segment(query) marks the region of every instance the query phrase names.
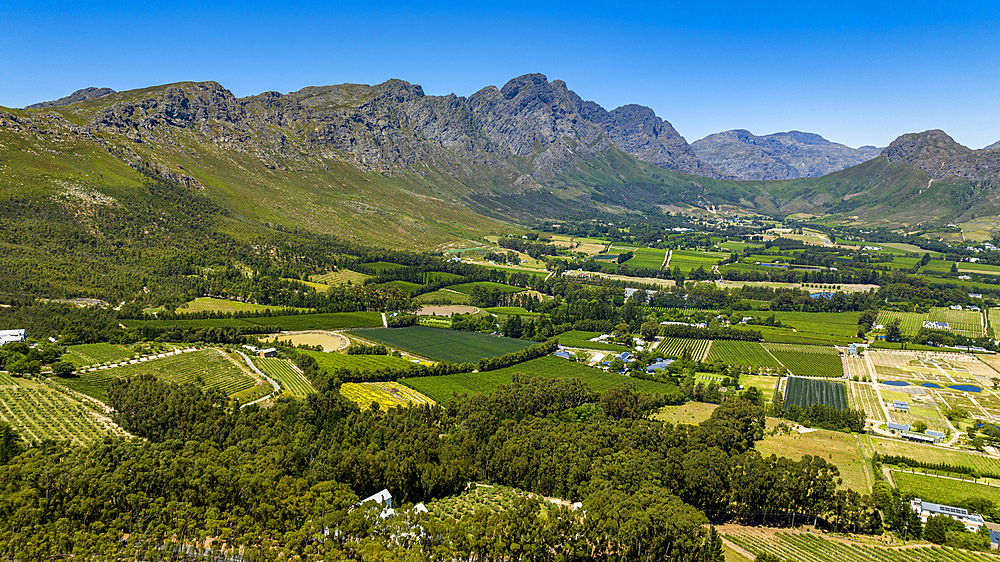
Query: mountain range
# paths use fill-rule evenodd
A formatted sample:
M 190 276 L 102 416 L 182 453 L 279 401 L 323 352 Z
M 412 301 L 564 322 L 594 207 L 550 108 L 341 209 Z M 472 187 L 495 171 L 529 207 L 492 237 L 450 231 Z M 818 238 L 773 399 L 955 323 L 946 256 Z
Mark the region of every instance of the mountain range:
M 564 82 L 531 73 L 511 80 L 500 88 L 489 86 L 469 96 L 427 96 L 420 86 L 396 79 L 374 86 L 351 84 L 305 88 L 288 94 L 269 92 L 239 99 L 216 82 L 180 83 L 123 92 L 96 88 L 79 91 L 63 99 L 23 109 L 0 109 L 0 193 L 54 206 L 78 221 L 102 205 L 122 205 L 147 181 L 171 182 L 209 199 L 237 220 L 334 233 L 360 241 L 398 247 L 428 246 L 489 231 L 507 223 L 611 213 L 701 209 L 716 212 L 837 214 L 844 221 L 892 226 L 932 225 L 996 211 L 999 150 L 963 148 L 940 130 L 902 136 L 885 149 L 844 147 L 808 133 L 791 132 L 757 137 L 743 130 L 720 133 L 689 145 L 669 123 L 644 106 L 628 105 L 609 111 L 575 94 Z M 850 167 L 814 178 L 840 166 Z

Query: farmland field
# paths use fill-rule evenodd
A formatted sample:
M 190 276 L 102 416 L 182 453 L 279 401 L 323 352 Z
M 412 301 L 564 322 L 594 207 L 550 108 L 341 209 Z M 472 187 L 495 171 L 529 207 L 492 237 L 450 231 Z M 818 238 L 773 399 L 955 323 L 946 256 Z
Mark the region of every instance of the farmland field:
M 843 384 L 833 382 L 793 377 L 788 378 L 785 392 L 784 405 L 786 409 L 792 405 L 796 405 L 804 409 L 815 403 L 819 403 L 842 410 L 847 408 L 845 389 Z
M 718 406 L 714 404 L 710 404 L 698 402 L 688 402 L 679 406 L 664 406 L 655 414 L 652 417 L 657 420 L 675 424 L 681 424 L 696 425 L 708 419 Z
M 666 249 L 638 248 L 634 250 L 634 257 L 624 263 L 631 268 L 660 269 L 663 264 L 666 254 Z
M 800 376 L 826 377 L 835 378 L 844 376 L 843 362 L 839 354 L 834 348 L 791 344 L 779 344 L 770 343 L 762 345 L 768 350 L 795 375 Z
M 859 382 L 870 382 L 871 380 L 870 374 L 866 360 L 861 357 L 857 357 L 848 355 L 844 358 L 849 377 L 853 379 L 856 377 Z
M 7 422 L 20 432 L 23 438 L 30 442 L 40 441 L 45 439 L 70 440 L 77 444 L 88 444 L 109 434 L 123 434 L 123 431 L 106 418 L 100 417 L 84 405 L 55 390 L 42 386 L 31 385 L 22 387 L 0 387 L 0 419 Z
M 139 328 L 145 326 L 160 328 L 177 327 L 181 328 L 242 327 L 267 327 L 290 331 L 317 330 L 331 330 L 362 327 L 374 327 L 382 325 L 381 314 L 377 312 L 349 312 L 347 313 L 325 313 L 239 318 L 148 320 L 134 320 L 126 319 L 122 321 L 128 328 Z
M 697 361 L 702 361 L 708 352 L 711 344 L 711 340 L 686 339 L 678 338 L 665 337 L 658 347 L 656 348 L 657 352 L 666 356 L 676 357 L 680 358 L 685 351 L 689 351 L 693 359 Z
M 343 396 L 356 403 L 362 408 L 369 408 L 373 402 L 377 402 L 381 409 L 399 406 L 408 406 L 412 404 L 434 404 L 430 398 L 413 389 L 396 382 L 379 382 L 375 383 L 343 383 L 340 388 L 340 392 Z
M 730 365 L 738 365 L 764 368 L 776 371 L 782 369 L 781 365 L 760 343 L 726 340 L 717 340 L 712 342 L 707 357 L 707 361 L 712 362 L 718 360 Z
M 316 392 L 310 382 L 286 359 L 273 357 L 269 358 L 255 358 L 254 361 L 263 372 L 272 378 L 280 382 L 286 391 L 294 397 L 303 397 Z
M 307 350 L 301 352 L 311 356 L 315 359 L 320 367 L 332 373 L 339 369 L 366 370 L 371 370 L 389 367 L 405 368 L 411 364 L 408 360 L 399 357 L 378 355 L 348 355 L 341 353 L 327 353 Z
M 94 344 L 84 344 L 68 346 L 63 359 L 72 363 L 78 367 L 88 365 L 94 365 L 126 359 L 134 357 L 134 352 L 109 343 L 96 343 Z
M 976 562 L 996 561 L 996 555 L 989 553 L 981 553 L 931 545 L 924 546 L 915 544 L 907 549 L 891 548 L 864 542 L 853 542 L 829 539 L 817 533 L 749 527 L 726 526 L 719 531 L 724 537 L 738 546 L 755 554 L 770 553 L 784 560 L 819 562 Z
M 860 312 L 820 312 L 814 313 L 806 312 L 784 311 L 765 312 L 757 311 L 747 311 L 744 315 L 765 318 L 773 314 L 776 320 L 781 321 L 783 325 L 794 327 L 799 332 L 804 332 L 850 338 L 856 336 Z
M 418 303 L 445 302 L 452 304 L 467 304 L 471 303 L 471 298 L 469 294 L 463 293 L 446 288 L 435 291 L 419 295 L 413 299 Z
M 871 487 L 868 462 L 862 456 L 858 439 L 849 433 L 818 429 L 805 433 L 792 432 L 785 434 L 767 435 L 763 440 L 756 443 L 754 448 L 766 457 L 773 454 L 798 460 L 805 454 L 817 455 L 837 466 L 844 481 L 842 488 L 851 488 L 862 494 L 870 491 Z
M 687 274 L 692 270 L 702 267 L 706 271 L 711 271 L 713 266 L 717 265 L 718 262 L 729 257 L 729 253 L 719 252 L 700 252 L 684 250 L 673 250 L 668 268 L 672 271 L 676 268 L 680 268 L 683 273 Z
M 177 313 L 188 313 L 203 312 L 207 311 L 228 313 L 235 312 L 258 312 L 266 310 L 276 311 L 289 310 L 291 307 L 264 305 L 224 299 L 220 299 L 208 297 L 200 297 L 178 307 Z M 302 282 L 298 280 L 292 280 L 296 282 Z
M 328 285 L 343 285 L 349 282 L 355 285 L 362 284 L 369 276 L 346 269 L 341 270 L 318 275 L 314 275 L 310 277 L 311 281 Z
M 396 288 L 406 293 L 412 293 L 417 290 L 423 288 L 423 285 L 405 281 L 395 280 L 378 285 L 379 287 L 392 288 Z
M 876 323 L 881 325 L 888 326 L 896 320 L 900 320 L 900 330 L 903 335 L 910 336 L 915 335 L 923 327 L 923 322 L 927 320 L 928 316 L 927 314 L 896 311 L 880 311 L 877 318 Z
M 407 269 L 408 266 L 394 263 L 384 262 L 370 262 L 352 266 L 359 271 L 363 272 L 367 275 L 375 275 L 390 271 L 394 271 L 403 269 Z
M 474 363 L 483 358 L 491 358 L 522 350 L 535 342 L 462 331 L 437 329 L 420 326 L 413 326 L 404 328 L 383 328 L 351 333 L 355 336 L 375 341 L 422 356 L 437 360 L 457 363 L 468 362 Z
M 556 336 L 560 344 L 564 346 L 617 352 L 628 351 L 628 347 L 615 344 L 588 341 L 593 338 L 602 334 L 598 332 L 574 331 L 565 332 Z
M 983 326 L 983 318 L 981 313 L 976 311 L 962 310 L 955 310 L 945 307 L 933 307 L 930 312 L 927 320 L 948 322 L 950 326 L 950 330 L 954 332 L 968 337 L 975 338 L 982 337 L 985 333 Z
M 892 470 L 891 475 L 900 491 L 904 494 L 909 494 L 927 501 L 949 505 L 956 505 L 966 499 L 974 497 L 988 499 L 996 504 L 1000 504 L 1000 487 L 959 480 L 955 480 L 920 474 Z
M 676 388 L 672 385 L 628 377 L 614 373 L 610 373 L 575 362 L 552 356 L 545 356 L 503 369 L 481 373 L 465 373 L 443 376 L 410 378 L 399 381 L 423 393 L 438 402 L 445 402 L 455 393 L 479 394 L 493 392 L 499 385 L 511 383 L 513 373 L 557 379 L 566 378 L 578 378 L 588 385 L 595 393 L 626 384 L 635 384 L 639 392 L 665 394 L 675 392 Z
M 968 467 L 984 472 L 1000 473 L 1000 459 L 993 458 L 982 454 L 919 444 L 905 441 L 878 438 L 870 436 L 869 440 L 868 449 L 880 454 L 902 456 L 930 463 L 942 463 Z
M 866 415 L 866 419 L 876 420 L 880 422 L 886 422 L 885 412 L 880 403 L 877 395 L 871 385 L 861 383 L 849 382 L 847 385 L 849 396 L 849 405 L 851 408 L 864 411 Z
M 231 396 L 240 394 L 241 398 L 258 384 L 256 378 L 229 359 L 223 351 L 216 349 L 206 349 L 128 365 L 81 373 L 76 377 L 61 379 L 62 384 L 72 389 L 97 399 L 103 402 L 107 402 L 107 387 L 114 379 L 131 377 L 147 374 L 153 375 L 164 381 L 179 383 L 192 383 L 202 388 L 219 389 Z
M 462 293 L 471 295 L 473 288 L 477 286 L 490 289 L 496 289 L 503 293 L 515 293 L 524 291 L 524 288 L 492 282 L 472 282 L 449 286 L 449 289 Z
M 772 375 L 740 375 L 739 382 L 746 388 L 754 387 L 760 390 L 765 402 L 771 402 L 775 391 L 775 387 L 782 378 Z

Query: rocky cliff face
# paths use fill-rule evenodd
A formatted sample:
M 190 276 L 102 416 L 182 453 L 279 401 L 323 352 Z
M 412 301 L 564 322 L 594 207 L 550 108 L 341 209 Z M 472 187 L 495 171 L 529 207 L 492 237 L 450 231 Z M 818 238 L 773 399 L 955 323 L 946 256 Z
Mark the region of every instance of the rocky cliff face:
M 836 143 L 831 142 L 816 134 L 793 131 L 762 136 L 757 136 L 745 130 L 733 130 L 708 136 L 691 144 L 691 148 L 696 156 L 714 168 L 725 178 L 744 180 L 769 180 L 817 177 L 859 164 L 879 155 L 880 149 L 868 146 L 855 149 Z
M 901 163 L 926 172 L 933 180 L 949 177 L 957 177 L 974 181 L 996 179 L 1000 174 L 1000 152 L 989 147 L 979 150 L 972 150 L 956 142 L 948 135 L 940 130 L 932 130 L 919 133 L 904 134 L 894 141 L 880 154 L 893 163 Z
M 57 100 L 37 103 L 27 106 L 26 109 L 53 107 L 63 106 L 115 93 L 115 91 L 109 88 L 101 88 L 89 87 L 75 91 L 70 95 Z

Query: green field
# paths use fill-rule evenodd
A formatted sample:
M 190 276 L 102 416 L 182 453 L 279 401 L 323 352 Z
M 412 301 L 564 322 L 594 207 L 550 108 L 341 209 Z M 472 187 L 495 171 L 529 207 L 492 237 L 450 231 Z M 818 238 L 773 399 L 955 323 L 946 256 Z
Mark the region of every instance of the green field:
M 131 358 L 136 354 L 132 351 L 122 347 L 107 343 L 96 343 L 94 344 L 84 344 L 69 346 L 62 359 L 71 362 L 77 367 L 89 365 L 97 365 Z
M 712 344 L 706 359 L 708 362 L 721 361 L 728 365 L 737 365 L 770 369 L 777 371 L 783 367 L 760 343 L 728 340 L 714 340 Z
M 666 249 L 640 248 L 634 249 L 634 257 L 624 263 L 631 268 L 660 269 L 663 264 L 666 253 Z
M 911 337 L 915 335 L 923 326 L 923 322 L 928 319 L 928 315 L 924 313 L 914 313 L 898 311 L 884 311 L 879 312 L 876 323 L 884 326 L 888 326 L 896 321 L 900 321 L 900 330 L 903 335 Z
M 255 358 L 254 361 L 258 368 L 273 379 L 277 380 L 290 395 L 301 398 L 316 392 L 311 384 L 288 360 L 274 357 L 270 358 Z
M 411 378 L 399 381 L 441 403 L 447 401 L 454 394 L 475 394 L 490 393 L 500 385 L 511 383 L 513 373 L 517 373 L 554 379 L 569 378 L 580 379 L 596 392 L 600 392 L 629 383 L 636 385 L 637 390 L 641 392 L 667 394 L 676 390 L 675 386 L 610 373 L 575 362 L 552 356 L 545 356 L 503 369 L 481 373 L 464 373 L 444 376 Z
M 799 332 L 851 338 L 856 336 L 860 312 L 822 312 L 816 313 L 788 311 L 762 312 L 758 311 L 746 311 L 743 315 L 764 318 L 773 314 L 776 320 L 781 321 L 783 325 L 793 327 Z
M 907 549 L 888 548 L 865 542 L 852 542 L 828 539 L 816 533 L 803 533 L 792 531 L 746 527 L 737 529 L 730 528 L 722 535 L 738 546 L 756 555 L 768 553 L 778 556 L 781 560 L 817 562 L 975 562 L 996 561 L 996 555 L 991 553 L 980 553 L 932 545 L 911 547 Z
M 451 290 L 466 294 L 471 294 L 474 287 L 479 286 L 486 288 L 498 290 L 503 293 L 515 293 L 524 291 L 524 288 L 507 285 L 499 283 L 489 282 L 474 282 L 455 285 L 448 287 Z
M 927 501 L 949 505 L 955 505 L 969 498 L 985 498 L 1000 506 L 1000 487 L 978 484 L 974 482 L 941 478 L 929 475 L 892 470 L 891 474 L 897 488 L 904 494 L 909 494 Z
M 362 284 L 369 276 L 349 270 L 341 269 L 341 270 L 318 275 L 314 275 L 310 277 L 311 281 L 328 285 L 344 285 L 350 283 L 356 285 Z
M 689 402 L 679 406 L 664 406 L 655 414 L 652 417 L 657 420 L 675 424 L 681 424 L 696 425 L 708 419 L 718 406 L 718 405 L 699 402 Z
M 769 375 L 741 375 L 738 382 L 746 388 L 754 387 L 760 390 L 766 402 L 770 402 L 773 397 L 776 385 L 780 381 L 780 377 Z
M 260 312 L 266 310 L 276 311 L 287 310 L 292 307 L 284 307 L 249 303 L 232 300 L 207 297 L 200 297 L 178 307 L 176 312 L 180 314 L 187 313 L 206 312 L 204 311 L 229 313 L 236 312 Z M 299 283 L 304 283 L 299 280 L 290 280 Z
M 153 375 L 162 380 L 177 383 L 191 383 L 203 388 L 219 389 L 231 396 L 236 396 L 243 400 L 253 394 L 258 382 L 250 373 L 235 364 L 223 351 L 216 349 L 205 349 L 200 351 L 184 353 L 124 366 L 80 373 L 75 377 L 61 379 L 62 384 L 72 389 L 107 403 L 107 389 L 112 380 L 119 378 L 133 377 L 145 374 Z
M 870 436 L 868 440 L 867 449 L 880 454 L 906 457 L 930 463 L 942 463 L 972 468 L 984 473 L 993 473 L 1000 474 L 1000 460 L 983 454 L 920 444 L 897 440 L 879 438 Z
M 785 408 L 795 405 L 805 409 L 816 403 L 836 408 L 842 410 L 847 408 L 846 390 L 843 384 L 833 382 L 793 377 L 789 377 L 786 387 L 784 399 Z
M 39 385 L 29 384 L 22 387 L 0 386 L 0 419 L 11 424 L 27 442 L 38 442 L 46 439 L 61 440 L 69 440 L 77 444 L 88 444 L 109 434 L 122 434 L 123 432 L 106 418 L 101 418 L 83 404 L 53 389 Z
M 467 362 L 475 363 L 484 358 L 491 358 L 522 350 L 536 342 L 462 331 L 431 328 L 422 326 L 413 326 L 404 328 L 382 328 L 350 333 L 354 336 L 382 343 L 388 346 L 440 361 L 459 363 Z
M 396 288 L 406 293 L 411 293 L 424 287 L 422 285 L 405 281 L 395 280 L 377 285 L 380 287 L 391 288 Z
M 362 408 L 370 408 L 373 402 L 377 403 L 381 409 L 400 406 L 408 406 L 412 404 L 434 404 L 433 400 L 419 392 L 402 384 L 395 382 L 378 382 L 374 383 L 343 383 L 340 388 L 340 394 L 357 404 Z
M 848 433 L 818 429 L 805 433 L 793 432 L 784 434 L 768 435 L 754 446 L 756 450 L 766 457 L 772 454 L 798 460 L 806 454 L 819 456 L 837 466 L 844 481 L 840 488 L 853 489 L 861 494 L 869 493 L 871 488 L 870 477 L 870 465 L 862 456 L 858 438 Z
M 419 295 L 412 300 L 420 304 L 431 303 L 466 304 L 471 304 L 471 298 L 469 294 L 459 292 L 447 288 Z
M 321 368 L 332 373 L 339 369 L 364 370 L 375 370 L 389 367 L 404 368 L 410 365 L 410 361 L 399 357 L 379 355 L 349 355 L 341 353 L 328 353 L 310 350 L 301 352 L 313 357 Z
M 685 250 L 673 250 L 668 267 L 671 271 L 679 267 L 682 272 L 686 274 L 695 269 L 701 267 L 706 271 L 711 271 L 713 266 L 717 265 L 719 261 L 729 257 L 729 253 L 717 252 L 700 252 Z
M 382 321 L 380 312 L 347 312 L 343 313 L 318 313 L 246 318 L 202 319 L 190 320 L 186 319 L 166 320 L 125 320 L 121 321 L 129 328 L 139 328 L 145 326 L 157 328 L 168 328 L 173 327 L 184 328 L 239 327 L 260 327 L 279 328 L 286 331 L 319 330 L 335 330 L 339 329 L 382 326 Z
M 666 356 L 679 358 L 683 355 L 684 351 L 690 351 L 692 359 L 699 361 L 704 360 L 707 353 L 712 342 L 710 340 L 688 339 L 665 337 L 656 349 L 657 352 Z
M 950 326 L 950 330 L 954 332 L 968 337 L 975 338 L 982 337 L 985 333 L 983 326 L 983 318 L 981 313 L 976 311 L 962 310 L 955 310 L 945 307 L 933 307 L 928 316 L 928 320 L 948 322 Z
M 842 360 L 839 354 L 834 348 L 807 345 L 764 343 L 764 347 L 770 351 L 777 359 L 795 375 L 799 376 L 820 377 L 842 377 L 844 373 Z
M 599 332 L 590 332 L 573 330 L 565 332 L 556 336 L 560 344 L 564 346 L 598 350 L 620 352 L 630 350 L 625 346 L 615 344 L 589 341 L 591 339 L 602 334 Z
M 532 312 L 522 307 L 491 307 L 491 308 L 482 309 L 492 314 L 499 315 L 512 315 L 534 317 L 541 316 L 542 313 Z
M 19 386 L 17 381 L 11 376 L 5 372 L 0 372 L 0 386 Z

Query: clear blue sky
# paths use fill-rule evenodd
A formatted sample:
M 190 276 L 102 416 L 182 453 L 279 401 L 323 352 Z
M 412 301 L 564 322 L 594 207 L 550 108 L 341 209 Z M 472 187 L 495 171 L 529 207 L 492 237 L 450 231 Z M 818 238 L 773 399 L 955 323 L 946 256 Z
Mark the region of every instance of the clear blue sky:
M 271 90 L 284 93 L 312 85 L 380 82 L 395 77 L 423 85 L 425 93 L 469 95 L 487 85 L 501 85 L 513 76 L 536 71 L 564 81 L 581 96 L 610 109 L 630 102 L 650 106 L 691 142 L 714 132 L 743 127 L 759 135 L 798 128 L 851 146 L 887 144 L 900 134 L 940 127 L 964 145 L 977 149 L 1000 139 L 1000 2 L 852 2 L 543 2 L 336 2 L 138 2 L 42 2 L 0 2 L 0 106 L 16 107 L 61 97 L 85 86 L 100 86 L 123 90 L 188 80 L 216 80 L 240 97 Z

